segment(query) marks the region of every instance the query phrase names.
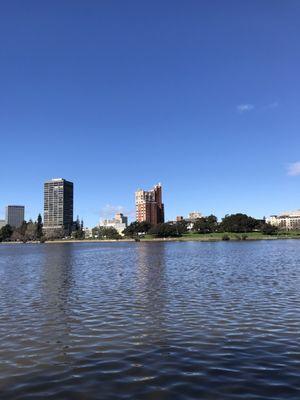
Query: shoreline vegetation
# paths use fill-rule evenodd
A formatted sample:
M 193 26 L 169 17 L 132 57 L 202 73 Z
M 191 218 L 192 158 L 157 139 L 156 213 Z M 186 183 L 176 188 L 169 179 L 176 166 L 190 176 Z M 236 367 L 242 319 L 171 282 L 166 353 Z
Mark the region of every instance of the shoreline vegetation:
M 285 240 L 289 239 L 300 240 L 300 231 L 291 231 L 289 232 L 281 232 L 275 235 L 266 235 L 259 232 L 251 232 L 240 234 L 232 233 L 232 232 L 204 234 L 190 233 L 184 234 L 179 237 L 158 238 L 151 235 L 145 235 L 144 237 L 136 238 L 126 238 L 126 237 L 119 239 L 73 239 L 75 238 L 47 240 L 42 242 L 37 240 L 24 242 L 20 241 L 12 241 L 0 242 L 0 244 L 51 244 L 74 243 L 115 243 L 140 242 L 144 243 L 151 242 L 206 242 L 233 241 L 249 241 L 272 240 Z
M 239 213 L 235 214 L 227 215 L 219 222 L 216 216 L 212 215 L 192 220 L 169 221 L 169 222 L 152 225 L 148 222 L 133 222 L 120 233 L 113 227 L 98 226 L 92 229 L 88 235 L 84 227 L 83 221 L 76 220 L 71 229 L 66 230 L 60 229 L 52 230 L 44 229 L 41 215 L 38 216 L 37 221 L 24 221 L 20 227 L 16 228 L 6 225 L 0 229 L 0 242 L 5 243 L 78 243 L 82 242 L 89 243 L 122 242 L 163 242 L 168 241 L 172 242 L 197 241 L 205 242 L 228 241 L 241 241 L 291 239 L 300 239 L 300 226 L 295 227 L 295 230 L 287 230 L 283 227 L 280 228 L 269 224 L 265 219 L 259 220 L 244 214 Z

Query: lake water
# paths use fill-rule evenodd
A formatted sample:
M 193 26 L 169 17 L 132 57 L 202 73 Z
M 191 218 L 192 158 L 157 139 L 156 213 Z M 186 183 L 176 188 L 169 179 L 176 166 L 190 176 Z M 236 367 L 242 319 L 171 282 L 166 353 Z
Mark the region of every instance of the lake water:
M 97 243 L 29 245 L 0 245 L 0 399 L 81 399 L 211 399 L 300 399 L 300 241 L 274 241 L 199 243 Z

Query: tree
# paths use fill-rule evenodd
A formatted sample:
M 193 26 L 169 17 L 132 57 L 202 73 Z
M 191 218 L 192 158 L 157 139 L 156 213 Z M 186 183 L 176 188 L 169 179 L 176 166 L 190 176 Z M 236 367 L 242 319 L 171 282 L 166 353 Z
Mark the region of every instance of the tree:
M 278 233 L 278 227 L 272 225 L 268 223 L 266 223 L 262 226 L 261 231 L 262 233 L 266 235 L 273 235 Z
M 25 221 L 23 221 L 21 226 L 19 226 L 21 227 L 14 229 L 18 231 L 23 238 L 23 240 L 24 240 L 27 228 L 27 222 Z
M 73 238 L 78 239 L 84 239 L 83 221 L 80 222 L 78 215 L 74 225 L 74 229 L 72 234 Z
M 75 231 L 79 231 L 80 229 L 80 222 L 79 217 L 78 215 L 74 225 L 75 228 L 74 229 Z
M 203 217 L 196 220 L 193 226 L 193 231 L 194 231 L 198 233 L 204 233 L 202 234 L 208 233 L 212 233 L 216 231 L 218 227 L 217 217 L 213 215 L 211 215 L 207 217 Z
M 21 225 L 17 228 L 14 228 L 11 236 L 11 240 L 14 241 L 25 241 L 25 237 L 27 226 L 27 222 L 25 221 L 23 221 Z
M 96 227 L 92 229 L 92 231 L 93 237 L 97 238 L 100 240 L 106 240 L 104 239 L 112 240 L 116 240 L 121 239 L 121 236 L 115 228 L 111 227 L 108 227 L 103 226 L 99 227 Z
M 17 228 L 12 229 L 12 233 L 10 237 L 11 240 L 16 241 L 22 241 L 24 242 L 37 240 L 41 240 L 43 236 L 43 227 L 41 215 L 39 213 L 38 217 L 37 222 L 33 222 L 30 218 L 29 222 L 23 221 L 21 225 Z
M 5 241 L 10 239 L 13 233 L 13 230 L 11 226 L 7 224 L 8 225 L 3 226 L 0 231 L 0 241 Z
M 24 241 L 32 241 L 37 239 L 37 223 L 33 223 L 32 221 L 29 221 L 27 225 L 26 230 L 24 237 Z
M 220 230 L 224 232 L 233 232 L 237 233 L 250 232 L 254 230 L 255 229 L 260 229 L 261 225 L 261 221 L 241 213 L 236 213 L 238 214 L 227 215 L 223 218 L 221 223 L 220 226 Z
M 53 229 L 49 229 L 45 230 L 44 237 L 43 235 L 43 240 L 50 240 L 61 239 L 65 237 L 65 233 L 66 233 L 64 229 L 62 228 L 55 228 Z
M 36 232 L 36 237 L 39 241 L 43 236 L 43 226 L 41 214 L 39 214 L 37 219 Z
M 150 223 L 146 221 L 140 222 L 134 221 L 136 222 L 131 223 L 123 232 L 124 235 L 128 237 L 133 237 L 138 235 L 139 234 L 144 234 L 148 233 L 151 228 L 151 224 Z
M 10 239 L 12 240 L 10 241 L 18 242 L 23 241 L 24 243 L 24 235 L 20 233 L 21 232 L 17 229 L 15 229 L 12 234 Z
M 182 235 L 179 232 L 177 227 L 176 224 L 170 223 L 163 223 L 155 226 L 150 229 L 149 234 L 151 234 L 156 237 L 162 238 L 173 237 L 179 237 Z
M 183 221 L 177 221 L 175 225 L 177 229 L 178 234 L 181 235 L 187 232 L 188 230 L 188 222 L 185 220 L 181 220 Z

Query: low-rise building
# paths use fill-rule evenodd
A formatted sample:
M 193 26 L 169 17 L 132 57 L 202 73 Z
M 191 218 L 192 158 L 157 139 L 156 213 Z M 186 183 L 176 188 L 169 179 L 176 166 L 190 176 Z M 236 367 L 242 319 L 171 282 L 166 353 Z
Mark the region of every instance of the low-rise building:
M 187 228 L 188 230 L 192 230 L 195 222 L 197 219 L 205 217 L 203 215 L 203 214 L 197 211 L 193 211 L 192 213 L 191 211 L 185 219 L 184 216 L 176 216 L 176 221 L 175 219 L 174 223 L 185 221 L 187 224 Z
M 197 220 L 198 219 L 203 217 L 202 213 L 201 213 L 197 211 L 193 211 L 191 212 L 190 212 L 188 216 L 188 220 L 193 221 Z
M 300 209 L 298 210 L 285 212 L 278 215 L 272 215 L 266 219 L 266 222 L 274 226 L 276 226 L 280 229 L 291 230 L 295 230 L 300 229 Z
M 115 228 L 118 232 L 118 233 L 122 235 L 124 231 L 128 224 L 128 217 L 125 216 L 121 213 L 117 213 L 116 215 L 115 213 L 115 218 L 111 220 L 107 219 L 101 221 L 99 225 L 100 226 L 107 227 L 111 227 Z
M 85 227 L 84 229 L 83 227 L 84 235 L 85 239 L 91 239 L 93 237 L 92 230 L 91 228 Z

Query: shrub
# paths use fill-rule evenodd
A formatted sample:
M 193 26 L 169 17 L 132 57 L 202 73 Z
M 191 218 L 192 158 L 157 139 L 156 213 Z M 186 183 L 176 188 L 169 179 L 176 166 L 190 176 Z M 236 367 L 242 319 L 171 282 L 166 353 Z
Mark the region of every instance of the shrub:
M 222 236 L 222 240 L 225 241 L 229 241 L 230 240 L 230 236 L 226 234 Z
M 162 238 L 173 237 L 177 237 L 181 236 L 181 233 L 178 231 L 177 226 L 171 223 L 163 223 L 155 226 L 150 229 L 149 234 L 156 236 L 154 237 Z
M 278 227 L 272 225 L 268 223 L 265 223 L 262 228 L 261 230 L 263 234 L 268 235 L 273 235 L 277 233 L 278 233 Z
M 132 223 L 123 231 L 123 233 L 126 237 L 130 237 L 133 238 L 141 234 L 146 234 L 151 228 L 151 224 L 145 221 L 143 222 L 138 222 L 136 221 Z

